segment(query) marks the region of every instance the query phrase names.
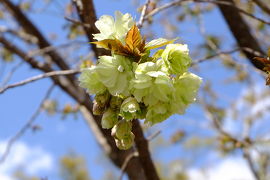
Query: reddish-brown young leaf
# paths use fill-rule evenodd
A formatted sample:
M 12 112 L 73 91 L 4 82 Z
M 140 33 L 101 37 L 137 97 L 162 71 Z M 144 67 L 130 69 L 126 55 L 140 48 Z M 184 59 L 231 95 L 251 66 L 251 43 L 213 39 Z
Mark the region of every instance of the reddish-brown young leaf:
M 263 71 L 265 71 L 268 75 L 266 79 L 266 85 L 270 85 L 270 60 L 267 58 L 255 57 L 254 60 L 258 61 L 264 65 Z M 270 51 L 268 51 L 268 54 L 270 54 Z
M 142 38 L 138 28 L 136 25 L 133 25 L 131 29 L 128 32 L 125 39 L 126 45 L 131 51 L 135 51 L 133 50 L 137 48 L 141 45 L 142 41 Z

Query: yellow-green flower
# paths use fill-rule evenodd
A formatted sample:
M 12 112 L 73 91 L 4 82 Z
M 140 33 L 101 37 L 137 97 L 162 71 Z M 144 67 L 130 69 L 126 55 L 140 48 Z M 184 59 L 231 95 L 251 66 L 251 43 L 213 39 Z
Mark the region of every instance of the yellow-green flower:
M 189 56 L 189 52 L 188 48 L 186 44 L 171 44 L 167 45 L 161 56 L 162 56 L 162 60 L 164 61 L 165 65 L 169 70 L 169 71 L 171 74 L 175 74 L 177 75 L 182 74 L 187 71 L 191 63 L 191 59 Z
M 132 93 L 137 100 L 139 102 L 143 102 L 147 106 L 156 104 L 158 101 L 167 102 L 172 98 L 172 94 L 174 90 L 173 83 L 172 81 L 166 72 L 162 71 L 162 67 L 158 63 L 148 62 L 144 62 L 146 63 L 139 64 L 136 69 L 135 72 L 135 77 L 131 82 L 130 86 Z
M 96 34 L 93 34 L 94 38 L 95 39 L 99 41 L 106 39 L 117 39 L 124 43 L 124 40 L 127 33 L 130 29 L 135 23 L 133 19 L 130 14 L 126 13 L 127 14 L 122 14 L 121 12 L 117 11 L 115 13 L 115 21 L 114 18 L 112 16 L 106 15 L 101 16 L 99 20 L 95 22 L 96 27 L 99 29 L 100 33 Z
M 121 106 L 120 114 L 122 115 L 124 119 L 129 120 L 131 120 L 137 118 L 137 114 L 140 110 L 140 107 L 136 99 L 132 97 L 128 97 L 128 98 L 124 100 Z
M 117 95 L 122 95 L 127 96 L 130 94 L 128 90 L 129 81 L 133 78 L 132 65 L 129 59 L 123 56 L 117 55 L 113 55 L 115 56 L 100 56 L 99 58 L 99 62 L 96 67 L 96 71 L 99 79 L 109 91 L 112 95 L 116 96 Z
M 79 85 L 87 90 L 88 93 L 92 95 L 95 94 L 101 94 L 105 92 L 106 91 L 106 87 L 103 84 L 99 79 L 98 74 L 97 74 L 95 66 L 91 66 L 93 67 L 83 69 L 83 70 L 79 78 L 80 83 Z

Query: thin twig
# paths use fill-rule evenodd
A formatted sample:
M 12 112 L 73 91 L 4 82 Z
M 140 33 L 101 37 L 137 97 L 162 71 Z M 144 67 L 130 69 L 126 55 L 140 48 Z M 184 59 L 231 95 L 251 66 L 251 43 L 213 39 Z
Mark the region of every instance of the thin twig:
M 125 172 L 125 170 L 128 164 L 133 157 L 138 157 L 139 155 L 137 151 L 136 151 L 132 153 L 127 156 L 124 162 L 121 167 L 121 173 L 119 179 L 120 180 L 122 180 Z
M 185 2 L 200 3 L 205 3 L 220 4 L 222 5 L 231 6 L 237 9 L 237 10 L 243 14 L 263 23 L 270 25 L 270 22 L 266 21 L 263 19 L 255 16 L 240 8 L 239 8 L 233 4 L 225 1 L 220 1 L 202 0 L 178 0 L 168 3 L 164 4 L 164 5 L 157 8 L 153 10 L 145 16 L 145 19 L 149 19 L 147 18 L 151 17 L 164 10 L 174 6 L 180 5 Z
M 44 55 L 42 54 L 47 53 L 51 51 L 55 51 L 56 49 L 63 48 L 70 46 L 74 44 L 87 44 L 87 42 L 85 41 L 71 41 L 73 42 L 69 42 L 62 44 L 54 46 L 55 45 L 47 46 L 47 47 L 35 50 L 29 52 L 28 55 L 29 57 L 33 57 L 37 55 Z
M 146 0 L 146 2 L 143 7 L 140 18 L 139 22 L 137 24 L 138 28 L 141 28 L 145 19 L 146 13 L 146 11 L 149 5 L 151 0 Z
M 90 24 L 82 23 L 81 21 L 68 17 L 65 16 L 64 18 L 68 21 L 74 24 L 84 26 L 88 28 L 90 28 Z
M 264 2 L 260 0 L 251 0 L 260 7 L 263 11 L 269 15 L 270 15 L 270 7 L 268 7 L 266 3 L 265 5 Z
M 7 75 L 3 81 L 1 86 L 5 86 L 9 81 L 15 72 L 24 62 L 25 61 L 21 61 L 13 67 L 10 71 L 8 75 Z
M 260 176 L 258 171 L 256 167 L 255 166 L 254 162 L 253 162 L 250 154 L 247 149 L 244 148 L 243 151 L 243 155 L 246 160 L 247 160 L 248 164 L 249 168 L 250 166 L 251 171 L 253 174 L 256 180 L 260 180 Z
M 49 87 L 49 88 L 41 102 L 38 108 L 26 123 L 12 138 L 8 141 L 6 148 L 0 160 L 0 164 L 1 164 L 5 161 L 7 157 L 10 152 L 13 145 L 21 136 L 23 136 L 28 129 L 31 128 L 32 125 L 35 120 L 42 110 L 42 107 L 46 99 L 48 99 L 48 98 L 52 92 L 53 88 L 54 88 L 54 84 Z
M 147 138 L 148 141 L 151 141 L 158 136 L 161 132 L 161 130 L 159 130 L 149 136 Z
M 225 51 L 221 51 L 215 54 L 207 56 L 203 58 L 196 60 L 192 63 L 192 66 L 206 61 L 207 60 L 223 55 L 231 54 L 233 53 L 241 50 L 241 48 L 236 48 L 236 49 Z
M 61 71 L 54 71 L 38 75 L 27 79 L 13 84 L 8 85 L 0 89 L 0 94 L 4 93 L 6 90 L 16 87 L 24 85 L 41 79 L 54 76 L 65 75 L 75 74 L 80 72 L 80 70 L 65 70 Z

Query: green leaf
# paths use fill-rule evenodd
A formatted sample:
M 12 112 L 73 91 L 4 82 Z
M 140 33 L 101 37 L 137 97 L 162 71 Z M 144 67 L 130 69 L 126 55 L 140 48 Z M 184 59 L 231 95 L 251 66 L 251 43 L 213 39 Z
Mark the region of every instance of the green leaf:
M 149 50 L 152 49 L 158 48 L 168 44 L 172 43 L 177 39 L 170 40 L 163 38 L 157 38 L 159 39 L 155 39 L 151 41 L 146 44 L 145 49 Z

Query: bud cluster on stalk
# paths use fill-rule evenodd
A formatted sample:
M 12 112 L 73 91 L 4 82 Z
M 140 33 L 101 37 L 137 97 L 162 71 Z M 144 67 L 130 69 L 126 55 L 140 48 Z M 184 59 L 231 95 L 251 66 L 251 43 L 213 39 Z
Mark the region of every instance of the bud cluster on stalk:
M 188 72 L 192 60 L 189 55 L 189 50 L 186 44 L 173 44 L 175 40 L 169 40 L 162 38 L 153 40 L 147 43 L 140 33 L 140 32 L 130 14 L 123 14 L 117 11 L 114 18 L 107 15 L 102 16 L 95 24 L 101 33 L 92 35 L 97 41 L 93 43 L 100 47 L 111 51 L 111 56 L 100 56 L 96 65 L 83 69 L 79 79 L 81 87 L 85 88 L 90 95 L 95 95 L 93 111 L 94 115 L 102 115 L 101 124 L 103 128 L 110 129 L 118 148 L 123 150 L 128 149 L 133 145 L 134 135 L 132 132 L 132 119 L 142 119 L 147 124 L 152 125 L 162 122 L 174 114 L 183 114 L 188 105 L 195 101 L 198 89 L 201 83 L 201 78 L 192 73 Z M 166 46 L 164 49 L 159 49 L 150 57 L 150 50 Z

